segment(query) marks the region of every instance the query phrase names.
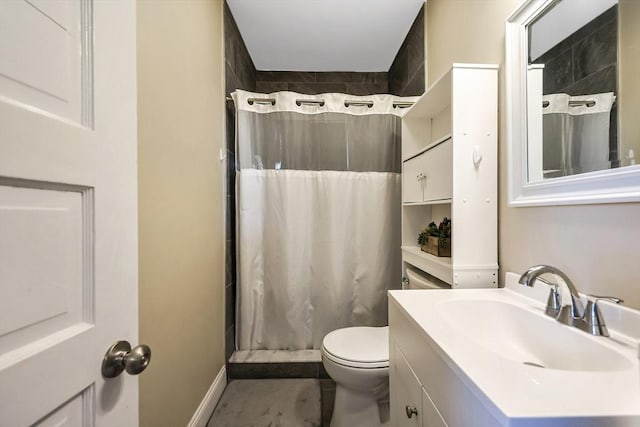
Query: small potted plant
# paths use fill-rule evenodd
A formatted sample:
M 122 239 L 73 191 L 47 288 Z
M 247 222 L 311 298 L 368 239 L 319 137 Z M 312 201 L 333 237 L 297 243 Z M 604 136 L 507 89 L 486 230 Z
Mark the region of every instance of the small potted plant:
M 445 216 L 438 226 L 433 221 L 418 235 L 418 242 L 422 251 L 441 257 L 451 257 L 451 220 Z

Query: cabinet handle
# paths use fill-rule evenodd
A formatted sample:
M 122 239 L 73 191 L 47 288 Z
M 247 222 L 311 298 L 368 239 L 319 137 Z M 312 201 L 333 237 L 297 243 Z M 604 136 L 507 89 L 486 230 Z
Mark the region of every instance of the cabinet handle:
M 405 409 L 407 417 L 410 419 L 415 415 L 417 416 L 418 414 L 417 408 L 406 405 Z
M 479 166 L 483 158 L 482 153 L 481 155 L 480 147 L 476 144 L 473 148 L 473 163 L 476 169 L 480 167 Z

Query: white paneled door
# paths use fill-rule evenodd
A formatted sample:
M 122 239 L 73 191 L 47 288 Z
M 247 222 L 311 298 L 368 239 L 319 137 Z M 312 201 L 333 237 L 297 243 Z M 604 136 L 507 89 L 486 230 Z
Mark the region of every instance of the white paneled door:
M 137 344 L 137 258 L 135 0 L 0 0 L 0 427 L 42 426 L 71 427 L 134 427 L 138 425 L 138 398 L 137 377 L 125 374 L 106 380 L 101 375 L 101 362 L 106 351 L 117 339 Z

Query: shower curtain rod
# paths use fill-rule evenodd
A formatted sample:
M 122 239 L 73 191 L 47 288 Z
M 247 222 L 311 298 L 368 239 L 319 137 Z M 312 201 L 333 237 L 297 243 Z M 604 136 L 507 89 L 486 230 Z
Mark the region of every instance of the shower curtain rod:
M 354 100 L 344 100 L 345 107 L 349 107 L 350 105 L 359 106 L 366 106 L 370 108 L 374 105 L 374 101 L 366 100 L 362 101 Z M 322 107 L 325 103 L 325 99 L 296 99 L 296 103 L 299 107 L 304 104 L 316 104 Z M 249 98 L 247 103 L 252 104 L 255 102 L 262 103 L 268 103 L 275 105 L 275 98 Z M 412 106 L 415 102 L 401 101 L 394 101 L 392 104 L 393 108 L 407 108 Z M 233 98 L 227 95 L 226 100 L 228 102 L 234 102 Z M 574 102 L 580 102 L 579 100 Z

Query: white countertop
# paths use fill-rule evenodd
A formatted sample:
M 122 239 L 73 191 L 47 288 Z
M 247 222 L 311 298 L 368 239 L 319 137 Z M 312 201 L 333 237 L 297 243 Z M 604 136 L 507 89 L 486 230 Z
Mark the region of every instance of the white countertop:
M 400 308 L 418 328 L 434 341 L 441 356 L 497 420 L 508 426 L 531 425 L 532 419 L 536 419 L 536 426 L 549 425 L 543 419 L 557 423 L 560 418 L 598 417 L 607 426 L 640 426 L 640 375 L 638 341 L 640 337 L 640 312 L 603 304 L 603 313 L 611 334 L 610 338 L 592 336 L 547 317 L 550 322 L 556 322 L 558 328 L 569 328 L 616 351 L 625 359 L 624 369 L 608 371 L 593 371 L 546 369 L 530 366 L 503 356 L 486 346 L 478 345 L 442 315 L 443 303 L 460 299 L 485 300 L 510 303 L 545 317 L 544 308 L 548 290 L 546 286 L 527 288 L 517 284 L 517 275 L 507 273 L 507 288 L 495 289 L 441 290 L 415 290 L 389 291 L 390 302 Z

